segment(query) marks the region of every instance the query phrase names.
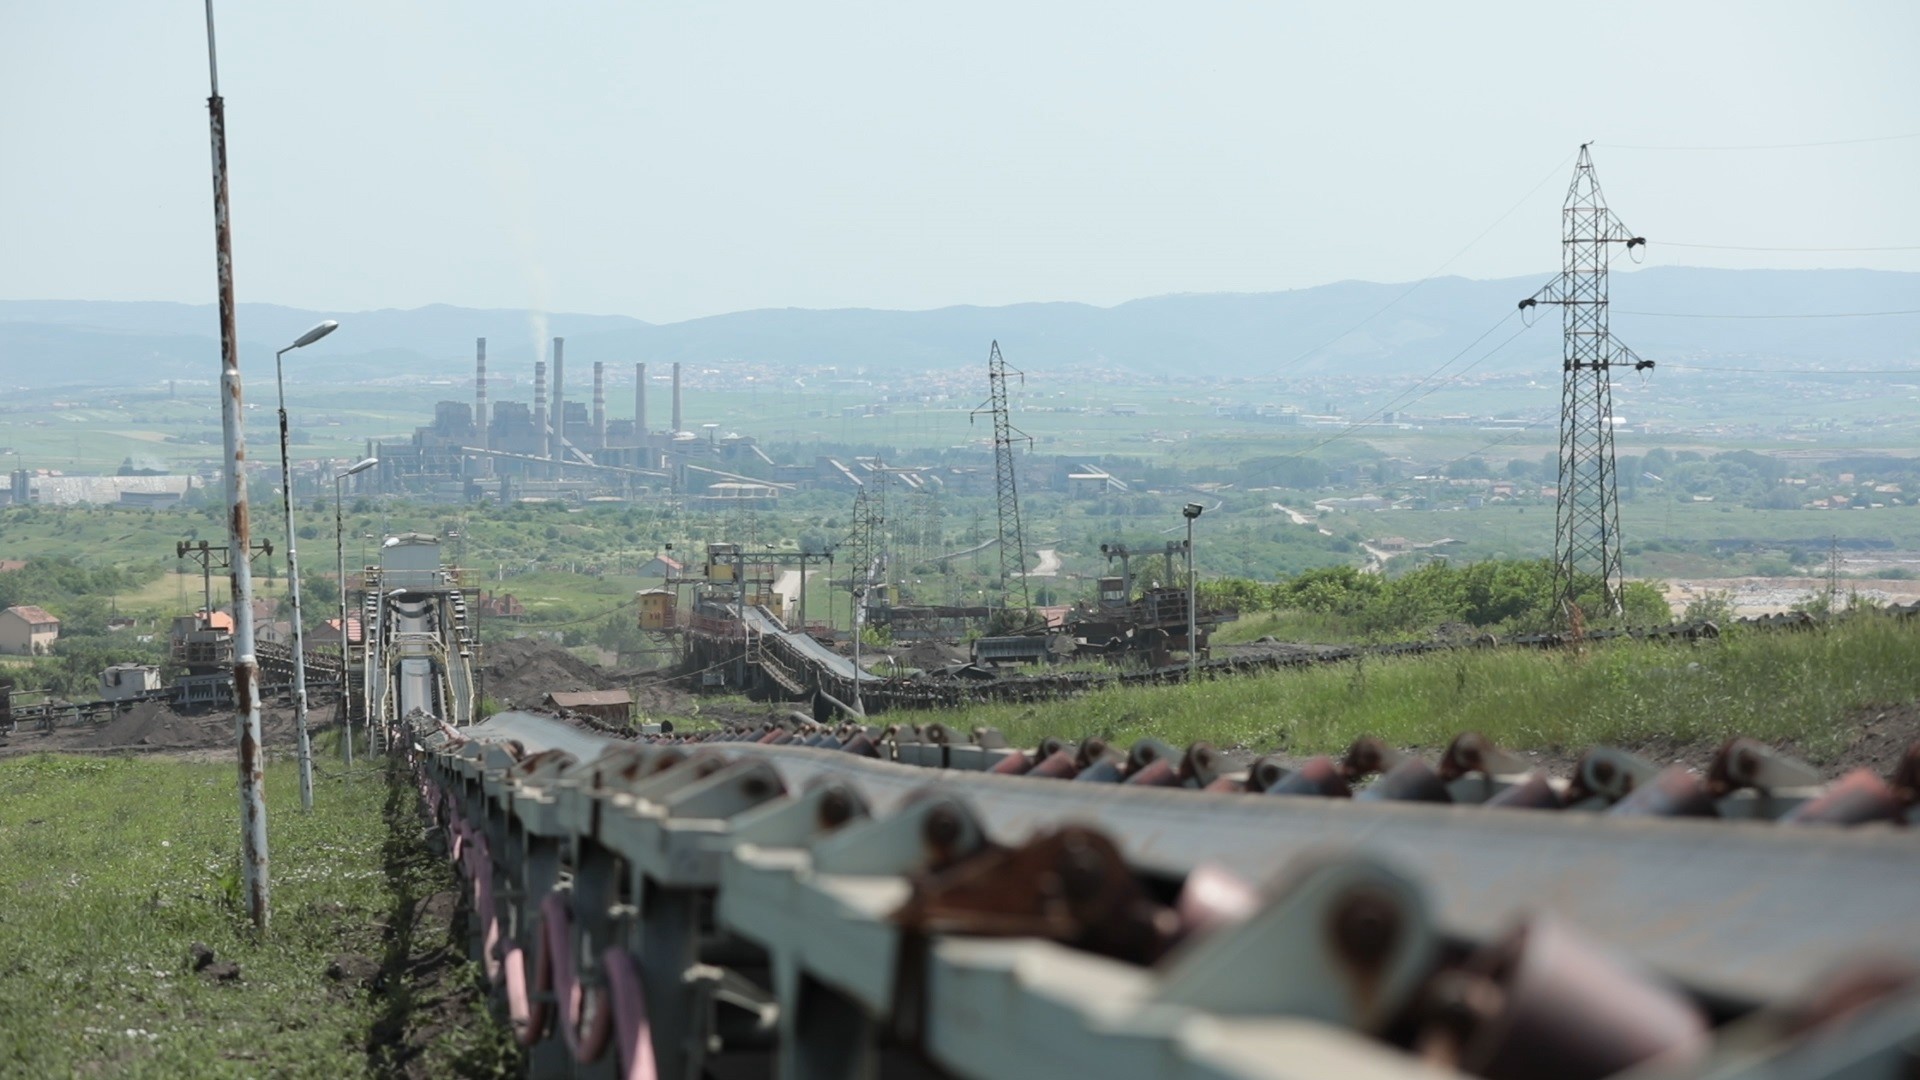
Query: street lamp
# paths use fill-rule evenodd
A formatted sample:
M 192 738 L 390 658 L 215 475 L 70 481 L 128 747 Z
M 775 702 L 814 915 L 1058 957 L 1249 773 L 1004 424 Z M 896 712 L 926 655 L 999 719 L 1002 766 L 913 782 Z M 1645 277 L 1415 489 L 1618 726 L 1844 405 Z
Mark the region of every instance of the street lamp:
M 339 624 L 341 655 L 341 681 L 340 694 L 343 730 L 345 735 L 345 764 L 352 766 L 353 748 L 350 712 L 348 700 L 350 657 L 348 638 L 343 538 L 342 486 L 345 479 L 371 468 L 379 462 L 377 457 L 369 457 L 336 474 L 334 480 L 336 491 L 336 546 L 337 580 L 339 596 Z
M 305 347 L 323 338 L 339 326 L 335 320 L 326 320 L 310 329 L 291 344 L 276 353 L 276 375 L 279 403 L 278 417 L 281 461 L 283 508 L 287 539 L 289 585 L 293 624 L 294 696 L 302 805 L 304 811 L 311 812 L 313 803 L 311 749 L 307 723 L 307 698 L 305 674 L 304 632 L 301 607 L 297 544 L 291 508 L 288 417 L 285 406 L 282 358 L 286 352 Z
M 852 619 L 853 641 L 853 674 L 854 678 L 851 704 L 856 715 L 864 718 L 864 709 L 861 697 L 862 670 L 860 661 L 865 610 L 866 586 L 856 585 L 852 592 L 854 609 Z
M 1196 502 L 1184 505 L 1182 512 L 1187 525 L 1186 554 L 1188 585 L 1188 680 L 1191 684 L 1197 676 L 1197 580 L 1194 572 L 1193 549 L 1193 522 L 1204 512 L 1204 507 Z

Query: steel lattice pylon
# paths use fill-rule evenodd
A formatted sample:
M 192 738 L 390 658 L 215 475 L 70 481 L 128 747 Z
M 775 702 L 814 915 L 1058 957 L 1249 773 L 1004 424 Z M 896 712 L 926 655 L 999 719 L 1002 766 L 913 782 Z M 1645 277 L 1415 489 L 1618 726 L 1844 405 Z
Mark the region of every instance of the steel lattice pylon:
M 848 543 L 852 550 L 850 569 L 850 588 L 872 582 L 876 576 L 883 573 L 881 565 L 884 559 L 883 537 L 884 513 L 870 496 L 871 484 L 860 489 L 855 498 Z
M 1031 437 L 1010 424 L 1007 387 L 1007 378 L 1010 373 L 1024 381 L 1023 373 L 1007 365 L 996 341 L 991 344 L 989 360 L 990 398 L 970 415 L 970 419 L 983 411 L 991 411 L 994 427 L 998 514 L 998 541 L 1002 589 L 1011 600 L 1011 581 L 1017 578 L 1020 585 L 1021 610 L 1031 606 L 1025 570 L 1024 542 L 1019 509 L 1012 442 L 1016 436 L 1031 444 Z
M 1598 580 L 1609 615 L 1620 612 L 1623 580 L 1614 451 L 1611 369 L 1628 365 L 1640 371 L 1653 367 L 1611 336 L 1608 321 L 1608 274 L 1611 244 L 1643 245 L 1646 240 L 1632 234 L 1606 206 L 1587 144 L 1582 144 L 1563 210 L 1563 274 L 1519 306 L 1524 311 L 1538 304 L 1561 305 L 1563 312 L 1563 383 L 1558 462 L 1554 603 L 1563 619 L 1569 614 L 1585 580 Z

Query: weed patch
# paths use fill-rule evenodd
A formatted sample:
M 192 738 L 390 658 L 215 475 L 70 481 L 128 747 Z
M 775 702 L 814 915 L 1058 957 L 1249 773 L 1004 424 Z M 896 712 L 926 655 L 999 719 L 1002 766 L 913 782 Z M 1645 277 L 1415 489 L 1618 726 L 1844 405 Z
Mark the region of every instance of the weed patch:
M 1519 749 L 1573 748 L 1665 738 L 1686 742 L 1721 740 L 1736 734 L 1794 743 L 1815 762 L 1838 755 L 1852 736 L 1850 717 L 1863 707 L 1920 700 L 1920 624 L 1872 614 L 1814 630 L 1787 632 L 1735 628 L 1720 639 L 1695 645 L 1622 641 L 1594 644 L 1578 651 L 1467 650 L 1405 658 L 1385 658 L 1161 687 L 1100 689 L 1080 697 L 1037 704 L 983 705 L 928 715 L 963 731 L 979 725 L 998 727 L 1015 745 L 1032 745 L 1047 734 L 1076 739 L 1097 735 L 1124 743 L 1149 735 L 1179 746 L 1201 738 L 1224 748 L 1304 754 L 1337 751 L 1362 734 L 1410 747 L 1436 747 L 1463 730 L 1478 730 L 1504 745 Z
M 270 931 L 256 936 L 241 903 L 238 866 L 239 807 L 233 766 L 150 758 L 37 755 L 0 762 L 0 988 L 0 1075 L 40 1075 L 345 1077 L 383 1073 L 384 1061 L 369 1053 L 370 1035 L 385 1010 L 397 972 L 356 967 L 355 958 L 385 955 L 398 901 L 418 885 L 389 877 L 395 842 L 420 846 L 419 824 L 398 833 L 386 813 L 390 785 L 368 769 L 322 780 L 312 814 L 300 813 L 294 763 L 279 761 L 267 770 L 273 913 Z M 438 1075 L 460 1074 L 462 1056 L 433 1050 Z M 492 1022 L 482 1014 L 472 1019 L 473 1042 L 484 1043 Z M 489 1075 L 482 1052 L 467 1075 Z

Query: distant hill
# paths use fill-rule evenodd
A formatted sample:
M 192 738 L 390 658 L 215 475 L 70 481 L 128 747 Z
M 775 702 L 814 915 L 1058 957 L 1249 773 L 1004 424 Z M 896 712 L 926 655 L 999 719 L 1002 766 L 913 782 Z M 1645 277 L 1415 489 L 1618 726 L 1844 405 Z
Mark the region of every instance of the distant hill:
M 1279 373 L 1425 373 L 1465 347 L 1549 278 L 1542 277 L 1485 281 L 1441 277 L 1419 285 L 1346 282 L 1278 293 L 1173 295 L 1141 299 L 1106 308 L 1076 303 L 1037 303 L 924 311 L 764 309 L 659 325 L 620 316 L 550 314 L 443 306 L 355 313 L 316 312 L 264 304 L 241 304 L 238 315 L 245 364 L 271 361 L 272 351 L 324 317 L 340 318 L 343 328 L 329 343 L 328 369 L 344 379 L 467 373 L 475 336 L 487 336 L 492 366 L 522 374 L 536 354 L 536 324 L 566 339 L 574 362 L 753 362 L 872 370 L 950 368 L 981 362 L 988 341 L 997 338 L 1015 365 L 1033 370 L 1099 363 L 1156 375 L 1198 371 L 1224 377 Z M 1920 310 L 1920 273 L 1849 270 L 1813 271 L 1729 270 L 1666 267 L 1613 275 L 1614 331 L 1642 355 L 1656 359 L 1720 356 L 1807 363 L 1920 363 L 1920 317 L 1781 319 L 1782 314 Z M 0 384 L 22 386 L 128 383 L 173 377 L 209 378 L 217 364 L 217 326 L 212 305 L 67 301 L 0 301 Z M 1547 323 L 1477 368 L 1484 372 L 1525 370 L 1558 355 L 1557 310 L 1542 310 Z M 1503 328 L 1462 359 L 1463 366 L 1511 333 Z M 1637 312 L 1746 316 L 1742 318 L 1663 318 Z

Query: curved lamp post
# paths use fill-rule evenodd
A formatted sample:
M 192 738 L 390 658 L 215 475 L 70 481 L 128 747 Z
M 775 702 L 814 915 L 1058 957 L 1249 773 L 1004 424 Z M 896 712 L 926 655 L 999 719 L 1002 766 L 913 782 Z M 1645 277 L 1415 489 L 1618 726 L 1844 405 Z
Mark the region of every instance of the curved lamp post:
M 1193 546 L 1193 523 L 1205 510 L 1200 503 L 1189 503 L 1184 506 L 1182 511 L 1187 527 L 1186 554 L 1188 585 L 1188 680 L 1190 684 L 1195 680 L 1197 672 L 1197 580 L 1194 573 Z
M 276 353 L 276 377 L 279 401 L 278 411 L 283 511 L 287 537 L 288 571 L 293 630 L 294 694 L 302 808 L 311 813 L 313 802 L 311 750 L 307 721 L 306 665 L 296 538 L 291 507 L 288 418 L 285 403 L 282 357 L 287 352 L 302 348 L 325 337 L 339 326 L 335 320 L 326 320 L 310 329 L 291 344 Z
M 348 700 L 350 657 L 348 638 L 343 538 L 342 486 L 345 479 L 364 471 L 378 464 L 378 457 L 369 457 L 336 474 L 334 480 L 336 491 L 336 552 L 341 658 L 341 680 L 340 695 L 343 731 L 345 738 L 345 763 L 351 767 L 353 760 L 353 740 Z

